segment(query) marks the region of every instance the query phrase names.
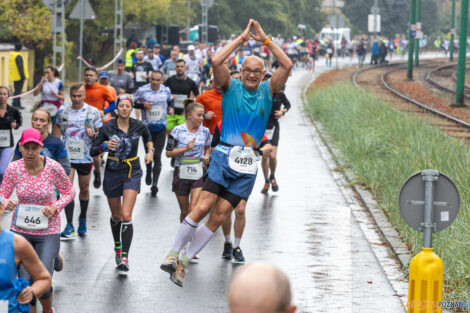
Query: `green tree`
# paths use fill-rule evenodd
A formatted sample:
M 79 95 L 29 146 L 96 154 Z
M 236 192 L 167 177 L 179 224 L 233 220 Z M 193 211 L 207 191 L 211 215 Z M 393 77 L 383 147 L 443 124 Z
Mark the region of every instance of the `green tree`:
M 14 38 L 24 44 L 30 46 L 34 46 L 39 49 L 44 49 L 50 42 L 52 38 L 50 27 L 50 10 L 45 7 L 40 0 L 2 0 L 0 3 L 0 24 L 6 25 L 4 30 L 10 34 Z

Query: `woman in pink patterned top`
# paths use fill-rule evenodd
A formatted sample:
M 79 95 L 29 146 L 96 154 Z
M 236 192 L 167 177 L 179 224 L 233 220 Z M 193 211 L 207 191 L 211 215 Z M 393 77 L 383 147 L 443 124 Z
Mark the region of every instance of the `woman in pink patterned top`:
M 54 268 L 54 260 L 58 255 L 60 247 L 60 231 L 61 225 L 60 212 L 75 197 L 75 191 L 62 166 L 57 162 L 49 158 L 40 155 L 42 148 L 42 136 L 38 130 L 30 128 L 24 131 L 20 140 L 20 148 L 23 158 L 10 164 L 6 170 L 0 190 L 0 196 L 2 203 L 8 203 L 5 208 L 13 212 L 11 230 L 27 239 L 33 246 L 44 265 L 52 276 Z M 52 289 L 45 293 L 40 299 L 44 312 L 54 312 L 52 305 Z M 21 266 L 19 276 L 31 280 L 29 275 Z M 10 198 L 15 187 L 18 201 Z M 61 198 L 57 201 L 56 190 L 60 192 Z

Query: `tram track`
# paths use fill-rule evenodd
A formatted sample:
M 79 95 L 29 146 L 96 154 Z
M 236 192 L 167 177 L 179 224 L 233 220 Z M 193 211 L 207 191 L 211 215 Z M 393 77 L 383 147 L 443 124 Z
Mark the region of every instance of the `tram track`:
M 390 76 L 395 73 L 406 69 L 406 63 L 402 62 L 372 67 L 368 67 L 355 72 L 352 79 L 354 85 L 364 90 L 366 85 L 374 87 L 376 86 L 386 90 L 391 95 L 403 102 L 402 104 L 394 105 L 397 109 L 403 112 L 415 114 L 422 116 L 432 116 L 431 120 L 432 124 L 442 129 L 448 134 L 453 137 L 467 141 L 470 140 L 470 123 L 460 118 L 442 111 L 425 103 L 416 100 L 405 94 L 401 91 L 396 89 L 389 80 Z M 425 76 L 425 81 L 434 72 L 440 69 L 452 67 L 456 65 L 438 65 L 443 62 L 429 61 L 422 64 L 421 70 L 425 67 L 432 67 Z M 374 79 L 367 81 L 362 77 L 366 74 Z

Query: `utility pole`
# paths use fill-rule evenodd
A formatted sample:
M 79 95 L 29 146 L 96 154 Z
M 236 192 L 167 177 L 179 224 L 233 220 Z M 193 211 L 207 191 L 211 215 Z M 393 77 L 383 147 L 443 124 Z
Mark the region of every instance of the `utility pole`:
M 422 33 L 421 30 L 421 26 L 418 26 L 416 30 L 416 34 L 417 36 L 415 40 L 415 67 L 419 67 L 419 60 L 420 42 Z M 415 10 L 416 23 L 417 25 L 421 25 L 421 0 L 416 0 L 416 12 Z
M 374 3 L 373 12 L 372 12 L 374 16 L 373 26 L 374 28 L 373 36 L 373 40 L 374 42 L 376 41 L 377 33 L 377 22 L 378 4 L 378 0 L 375 0 Z
M 414 38 L 416 35 L 415 14 L 416 8 L 416 0 L 411 0 L 410 11 L 410 25 L 408 49 L 408 53 L 407 74 L 407 80 L 411 81 L 412 79 L 413 81 L 413 64 L 414 42 Z
M 451 33 L 449 51 L 450 49 L 449 60 L 452 62 L 454 59 L 454 41 L 456 32 L 455 25 L 456 20 L 455 16 L 456 6 L 456 0 L 452 0 L 452 9 L 451 28 Z
M 123 36 L 123 0 L 115 0 L 115 16 L 114 23 L 115 21 L 114 30 L 114 55 L 116 55 L 118 51 L 122 48 L 123 48 L 123 41 L 124 43 Z
M 187 3 L 187 39 L 189 42 L 190 38 L 190 20 L 191 4 L 191 0 L 187 0 L 186 5 Z M 167 24 L 167 28 L 168 30 L 168 26 Z
M 65 64 L 65 5 L 64 0 L 55 0 L 54 3 L 54 10 L 52 16 L 53 45 L 53 64 L 57 69 L 61 64 Z M 61 80 L 65 82 L 65 65 L 61 71 Z M 60 44 L 58 44 L 58 40 L 57 36 L 60 36 Z M 60 54 L 60 63 L 58 60 L 58 54 Z
M 202 21 L 202 33 L 201 31 L 202 37 L 201 35 L 200 41 L 206 43 L 208 42 L 208 1 L 206 0 L 201 0 Z
M 464 106 L 464 88 L 465 82 L 466 60 L 467 38 L 468 12 L 469 8 L 469 0 L 462 0 L 461 3 L 460 28 L 459 33 L 459 50 L 458 69 L 457 76 L 456 97 L 456 101 L 455 106 Z
M 79 56 L 83 57 L 83 32 L 84 16 L 85 12 L 84 11 L 84 0 L 80 0 L 80 22 L 79 41 Z M 78 81 L 81 81 L 82 79 L 82 62 L 83 61 L 79 60 Z
M 339 22 L 338 20 L 338 16 L 336 13 L 336 0 L 333 0 L 333 10 L 335 17 L 336 24 L 335 29 L 335 40 L 333 40 L 333 43 L 334 49 L 336 53 L 336 69 L 338 69 L 338 48 L 336 44 L 336 42 L 337 40 L 339 44 L 340 42 L 340 41 L 338 37 L 338 26 Z

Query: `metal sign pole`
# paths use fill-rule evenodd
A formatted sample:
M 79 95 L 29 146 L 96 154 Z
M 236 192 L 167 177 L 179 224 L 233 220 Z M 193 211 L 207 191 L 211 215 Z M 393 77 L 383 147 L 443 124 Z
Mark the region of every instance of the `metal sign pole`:
M 455 106 L 464 106 L 464 95 L 466 64 L 467 35 L 468 17 L 469 4 L 469 0 L 462 0 L 461 5 L 460 25 L 459 38 L 459 53 L 457 77 L 456 96 L 456 102 Z
M 80 30 L 79 39 L 80 37 L 79 44 L 79 56 L 82 56 L 83 52 L 83 31 L 84 11 L 84 0 L 80 0 Z M 82 79 L 82 62 L 83 61 L 79 60 L 78 81 L 81 81 Z
M 452 0 L 452 10 L 451 27 L 451 31 L 450 44 L 449 48 L 450 52 L 449 60 L 452 62 L 454 59 L 454 47 L 455 31 L 456 33 L 455 26 L 455 20 L 456 20 L 455 16 L 456 4 L 456 0 Z
M 420 48 L 421 32 L 421 27 L 417 27 L 417 41 L 415 38 L 415 67 L 419 67 L 419 52 Z M 415 11 L 416 18 L 416 22 L 417 24 L 421 24 L 421 0 L 416 0 L 416 13 Z M 418 33 L 419 31 L 419 35 L 418 37 Z
M 407 80 L 413 80 L 413 62 L 414 42 L 415 42 L 414 37 L 416 34 L 415 16 L 416 6 L 416 0 L 411 0 L 410 13 L 410 25 L 408 49 L 408 53 L 407 74 Z
M 374 5 L 374 11 L 373 9 L 374 18 L 373 25 L 374 29 L 373 36 L 374 42 L 376 41 L 377 31 L 377 22 L 378 4 L 378 0 L 375 0 Z
M 425 193 L 424 216 L 424 222 L 422 225 L 424 231 L 423 236 L 423 248 L 432 248 L 432 233 L 436 225 L 433 222 L 433 212 L 434 190 L 434 182 L 437 181 L 439 174 L 437 171 L 431 170 L 426 170 L 421 173 L 423 181 L 425 182 Z
M 114 36 L 114 54 L 115 56 L 121 47 L 122 49 L 123 43 L 123 0 L 115 0 L 115 15 Z M 114 69 L 116 65 L 114 63 Z

